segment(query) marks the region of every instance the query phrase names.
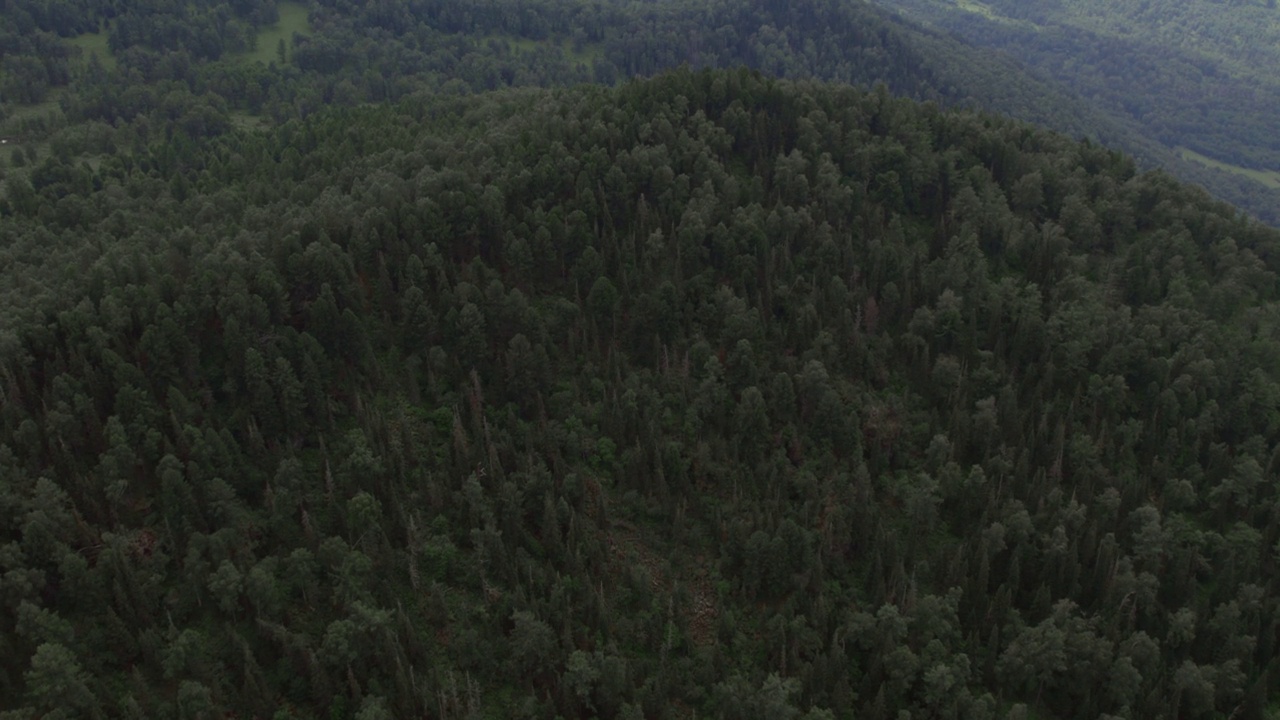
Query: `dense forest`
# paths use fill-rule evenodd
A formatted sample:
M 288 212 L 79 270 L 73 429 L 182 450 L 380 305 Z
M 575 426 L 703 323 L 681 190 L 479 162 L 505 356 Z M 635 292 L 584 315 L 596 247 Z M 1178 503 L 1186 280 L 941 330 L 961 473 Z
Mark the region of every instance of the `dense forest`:
M 460 97 L 417 95 L 393 104 L 323 108 L 265 131 L 235 128 L 198 140 L 178 126 L 87 163 L 42 154 L 6 177 L 0 218 L 0 718 L 216 717 L 841 718 L 1269 718 L 1280 683 L 1280 494 L 1280 234 L 1114 151 L 999 118 L 837 85 L 781 81 L 747 71 L 679 71 L 613 88 L 513 89 Z
M 870 87 L 882 81 L 896 94 L 956 107 L 983 108 L 1127 151 L 1144 168 L 1162 167 L 1272 224 L 1280 224 L 1280 175 L 1271 186 L 1179 155 L 1167 135 L 1151 131 L 1145 120 L 1096 100 L 1099 93 L 1117 101 L 1155 103 L 1141 87 L 1168 89 L 1158 100 L 1171 108 L 1204 85 L 1157 83 L 1145 73 L 1123 82 L 1066 87 L 1033 75 L 1013 59 L 900 18 L 872 4 L 832 0 L 760 1 L 742 0 L 614 2 L 603 0 L 429 0 L 366 2 L 319 0 L 312 4 L 258 0 L 108 2 L 104 0 L 8 0 L 0 33 L 0 137 L 19 149 L 18 161 L 50 152 L 91 160 L 117 146 L 140 146 L 178 131 L 197 137 L 217 136 L 235 127 L 274 126 L 333 104 L 348 106 L 393 101 L 424 94 L 465 94 L 512 86 L 564 86 L 587 82 L 611 84 L 677 67 L 751 67 L 778 77 L 819 79 Z M 1222 103 L 1223 94 L 1211 91 L 1192 113 L 1227 119 L 1210 127 L 1184 119 L 1164 121 L 1187 147 L 1226 160 L 1218 145 L 1270 133 L 1264 120 L 1276 114 L 1270 105 Z M 1152 65 L 1125 55 L 1108 66 L 1107 77 Z

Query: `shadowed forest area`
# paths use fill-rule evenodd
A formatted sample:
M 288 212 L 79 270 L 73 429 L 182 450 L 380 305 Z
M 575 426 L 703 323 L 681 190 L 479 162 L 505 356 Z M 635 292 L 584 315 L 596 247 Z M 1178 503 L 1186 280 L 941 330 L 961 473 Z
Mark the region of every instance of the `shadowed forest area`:
M 178 137 L 149 154 L 37 187 L 11 182 L 3 232 L 5 284 L 2 487 L 6 658 L 0 694 L 20 718 L 64 707 L 84 716 L 239 715 L 723 717 L 891 716 L 901 709 L 947 717 L 1000 717 L 1021 702 L 1043 717 L 1261 717 L 1276 680 L 1277 408 L 1276 234 L 1162 175 L 1139 175 L 1126 157 L 1009 122 L 831 86 L 781 83 L 745 72 L 678 73 L 612 90 L 518 91 L 378 108 L 326 110 L 267 133 L 230 133 L 200 148 Z
M 177 80 L 190 37 L 165 50 L 169 14 L 92 16 L 66 33 L 106 32 L 115 66 L 69 54 L 69 80 L 46 89 L 47 114 L 4 121 L 24 128 L 0 191 L 0 718 L 531 718 L 1274 718 L 1280 683 L 1280 494 L 1280 234 L 1232 207 L 1112 149 L 988 114 L 841 84 L 781 79 L 748 69 L 676 69 L 648 79 L 560 88 L 561 73 L 634 72 L 600 35 L 564 40 L 529 14 L 431 4 L 414 9 L 467 47 L 477 26 L 495 36 L 436 75 L 352 70 L 365 50 L 410 63 L 394 3 L 315 8 L 279 63 L 250 60 L 256 28 L 280 27 L 272 6 L 206 6 L 233 27 Z M 889 29 L 866 32 L 866 62 L 905 84 L 921 78 L 888 62 Z M 357 15 L 362 27 L 388 27 L 360 49 L 322 39 Z M 547 79 L 503 78 L 501 56 L 545 58 Z M 122 45 L 120 26 L 147 40 Z

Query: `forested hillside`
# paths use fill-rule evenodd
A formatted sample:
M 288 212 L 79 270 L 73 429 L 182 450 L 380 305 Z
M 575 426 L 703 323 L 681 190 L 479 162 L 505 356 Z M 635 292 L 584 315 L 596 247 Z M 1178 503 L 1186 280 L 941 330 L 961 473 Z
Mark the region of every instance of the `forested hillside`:
M 348 106 L 393 101 L 417 94 L 480 92 L 508 86 L 563 86 L 586 82 L 610 84 L 687 64 L 693 67 L 751 67 L 780 77 L 821 79 L 869 87 L 883 81 L 895 94 L 998 112 L 1128 151 L 1143 168 L 1164 167 L 1273 224 L 1280 223 L 1280 176 L 1270 186 L 1180 154 L 1132 116 L 1101 106 L 1034 76 L 1011 58 L 908 22 L 871 4 L 830 0 L 761 3 L 748 0 L 609 2 L 602 0 L 423 0 L 369 3 L 321 0 L 309 5 L 293 2 L 50 2 L 11 0 L 4 13 L 13 20 L 0 28 L 0 139 L 10 140 L 11 163 L 51 153 L 92 160 L 116 147 L 136 147 L 178 131 L 196 138 L 220 135 L 235 126 L 249 128 L 275 125 L 334 104 Z M 1254 129 L 1274 114 L 1266 107 L 1240 106 Z M 1084 88 L 1079 92 L 1090 99 L 1100 90 Z
M 612 89 L 526 90 L 318 111 L 269 131 L 231 130 L 197 143 L 181 131 L 93 165 L 45 158 L 6 179 L 0 225 L 0 705 L 3 717 L 864 718 L 1266 718 L 1279 685 L 1280 431 L 1280 235 L 1162 174 L 1140 174 L 1125 156 L 1008 121 L 843 87 L 775 81 L 750 72 L 678 72 Z
M 1225 170 L 1260 186 L 1280 189 L 1280 139 L 1272 121 L 1280 112 L 1280 12 L 1272 0 L 1195 0 L 1136 2 L 1033 0 L 989 0 L 982 2 L 939 0 L 883 0 L 881 4 L 938 29 L 955 33 L 978 45 L 1007 53 L 1046 78 L 1059 81 L 1102 112 L 1127 123 L 1139 134 L 1181 155 L 1186 162 Z M 1257 205 L 1276 203 L 1274 199 L 1241 203 L 1258 212 Z M 1220 192 L 1212 179 L 1206 185 L 1240 203 L 1229 191 Z

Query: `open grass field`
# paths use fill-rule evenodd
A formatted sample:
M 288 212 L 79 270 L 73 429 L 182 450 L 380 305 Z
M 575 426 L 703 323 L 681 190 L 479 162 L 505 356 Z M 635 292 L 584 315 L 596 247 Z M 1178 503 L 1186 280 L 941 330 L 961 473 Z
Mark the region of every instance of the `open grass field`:
M 106 69 L 111 70 L 116 67 L 116 61 L 108 47 L 108 37 L 106 32 L 100 30 L 96 32 L 83 34 L 67 41 L 73 46 L 78 47 L 83 51 L 79 62 L 87 64 L 90 57 L 95 54 L 99 57 L 99 61 Z
M 569 60 L 576 63 L 589 63 L 602 56 L 602 49 L 597 46 L 586 46 L 579 52 L 575 52 L 571 42 L 550 40 L 542 41 L 508 35 L 495 35 L 490 37 L 509 43 L 513 50 L 521 52 L 532 52 L 545 47 L 555 47 L 563 51 L 565 57 Z
M 1004 17 L 984 3 L 974 0 L 956 0 L 955 5 L 965 11 L 980 15 L 989 20 L 1001 22 L 1013 22 Z
M 244 55 L 246 59 L 267 64 L 278 61 L 277 49 L 279 41 L 283 40 L 291 52 L 292 37 L 295 32 L 307 34 L 313 31 L 307 18 L 308 10 L 304 4 L 297 2 L 280 2 L 279 7 L 279 20 L 276 24 L 262 28 L 258 34 L 256 49 Z
M 0 158 L 3 158 L 6 165 L 11 167 L 15 166 L 14 157 L 20 146 L 14 143 L 9 143 L 4 145 L 0 145 Z M 36 150 L 38 159 L 48 158 L 51 148 L 49 142 L 27 143 L 28 148 Z M 29 159 L 24 162 L 30 163 Z
M 34 137 L 25 133 L 24 121 L 43 120 L 53 126 L 59 126 L 63 121 L 63 115 L 59 100 L 65 90 L 61 88 L 54 88 L 47 93 L 44 102 L 32 104 L 5 106 L 7 117 L 0 124 L 0 140 L 5 140 L 0 146 L 0 158 L 7 164 L 12 164 L 14 155 L 19 148 L 36 149 L 38 157 L 47 157 L 50 150 L 49 142 L 40 134 Z
M 21 121 L 46 116 L 51 113 L 60 114 L 61 110 L 59 98 L 64 89 L 54 88 L 47 93 L 43 102 L 32 104 L 13 105 L 6 107 L 7 117 L 4 125 L 0 125 L 0 135 L 4 135 L 5 129 L 13 131 Z
M 1183 147 L 1176 148 L 1179 155 L 1185 160 L 1199 163 L 1208 167 L 1243 176 L 1261 183 L 1273 189 L 1280 189 L 1280 172 L 1251 169 L 1219 161 Z
M 232 112 L 230 115 L 230 120 L 233 126 L 239 129 L 250 131 L 257 131 L 271 126 L 270 120 L 266 117 L 258 115 L 254 115 L 244 112 Z

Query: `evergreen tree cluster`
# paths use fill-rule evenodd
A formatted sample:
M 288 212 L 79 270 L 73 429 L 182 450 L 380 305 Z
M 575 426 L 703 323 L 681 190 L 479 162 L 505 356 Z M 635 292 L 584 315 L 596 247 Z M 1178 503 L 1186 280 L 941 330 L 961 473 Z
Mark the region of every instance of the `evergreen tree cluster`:
M 1009 121 L 844 87 L 769 79 L 748 71 L 683 71 L 611 88 L 529 89 L 321 111 L 262 133 L 233 129 L 199 143 L 183 133 L 79 166 L 51 157 L 4 182 L 0 227 L 0 710 L 4 717 L 474 717 L 729 718 L 1263 717 L 1279 685 L 1280 559 L 1280 235 L 1116 152 Z

